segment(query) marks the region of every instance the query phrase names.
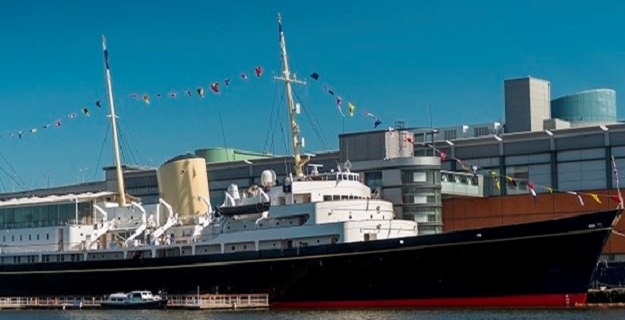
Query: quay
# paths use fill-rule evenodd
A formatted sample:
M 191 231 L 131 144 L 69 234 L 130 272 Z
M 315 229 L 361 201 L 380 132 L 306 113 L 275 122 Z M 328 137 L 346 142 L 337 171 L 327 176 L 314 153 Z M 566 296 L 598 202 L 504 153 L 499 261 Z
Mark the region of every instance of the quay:
M 204 294 L 202 295 L 171 295 L 167 296 L 168 300 L 167 309 L 200 310 L 217 310 L 240 309 L 264 309 L 269 307 L 268 294 Z M 96 297 L 92 296 L 65 296 L 61 297 L 0 297 L 0 310 L 31 309 L 59 309 L 63 310 L 78 309 L 100 309 L 102 302 L 106 300 L 106 297 L 100 296 Z

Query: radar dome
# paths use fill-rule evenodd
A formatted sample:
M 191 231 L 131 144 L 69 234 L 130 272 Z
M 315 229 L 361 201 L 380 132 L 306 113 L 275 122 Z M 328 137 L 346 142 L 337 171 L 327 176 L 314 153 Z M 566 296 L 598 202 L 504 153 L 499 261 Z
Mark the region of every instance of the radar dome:
M 261 175 L 261 185 L 266 188 L 272 187 L 275 186 L 276 182 L 276 173 L 272 170 L 264 170 Z

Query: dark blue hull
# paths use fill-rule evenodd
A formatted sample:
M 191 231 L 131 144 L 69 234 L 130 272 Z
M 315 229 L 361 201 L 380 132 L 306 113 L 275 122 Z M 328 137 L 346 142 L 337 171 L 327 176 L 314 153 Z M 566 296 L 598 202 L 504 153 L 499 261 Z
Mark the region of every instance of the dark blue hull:
M 604 244 L 621 212 L 612 210 L 547 221 L 397 239 L 274 250 L 164 258 L 0 265 L 0 296 L 85 295 L 101 295 L 119 291 L 130 291 L 138 287 L 156 292 L 162 290 L 172 294 L 197 293 L 198 289 L 203 293 L 269 293 L 269 303 L 274 306 L 316 307 L 331 306 L 480 306 L 569 305 L 583 301 Z

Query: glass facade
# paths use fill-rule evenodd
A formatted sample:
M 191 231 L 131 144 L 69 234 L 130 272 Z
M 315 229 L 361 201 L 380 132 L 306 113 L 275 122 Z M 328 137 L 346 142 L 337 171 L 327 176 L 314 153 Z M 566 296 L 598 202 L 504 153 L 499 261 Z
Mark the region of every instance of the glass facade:
M 440 189 L 441 177 L 440 170 L 436 169 L 427 169 L 419 169 L 401 170 L 401 178 L 402 186 L 401 190 L 403 218 L 413 220 L 419 223 L 419 234 L 429 234 L 442 232 L 442 216 L 441 187 Z
M 551 110 L 552 118 L 557 118 L 571 122 L 574 127 L 576 124 L 599 123 L 614 123 L 617 121 L 616 98 L 616 92 L 611 89 L 595 89 L 581 92 L 571 95 L 558 98 L 551 101 Z
M 0 208 L 0 229 L 12 229 L 23 228 L 42 227 L 64 225 L 75 222 L 77 216 L 78 222 L 85 223 L 90 223 L 93 216 L 92 205 L 90 202 L 82 202 L 77 205 L 74 203 L 50 204 L 44 205 L 15 207 L 11 208 Z

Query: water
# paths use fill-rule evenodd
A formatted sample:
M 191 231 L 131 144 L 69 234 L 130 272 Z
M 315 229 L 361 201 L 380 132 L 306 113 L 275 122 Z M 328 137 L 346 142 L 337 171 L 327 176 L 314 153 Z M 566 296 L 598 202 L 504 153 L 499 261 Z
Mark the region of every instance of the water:
M 421 309 L 407 310 L 302 310 L 293 311 L 273 310 L 249 311 L 189 311 L 169 310 L 161 311 L 157 310 L 143 311 L 93 310 L 20 310 L 14 311 L 0 310 L 0 320 L 145 320 L 233 320 L 266 319 L 279 320 L 283 319 L 322 320 L 328 319 L 337 320 L 359 320 L 363 319 L 406 320 L 410 319 L 427 320 L 446 320 L 455 319 L 478 320 L 486 319 L 507 320 L 535 319 L 540 320 L 558 320 L 562 319 L 571 320 L 583 319 L 602 320 L 617 320 L 625 319 L 625 308 L 607 308 L 603 309 L 551 309 L 547 310 L 531 309 L 497 310 L 466 310 L 462 309 L 446 310 L 425 310 Z

